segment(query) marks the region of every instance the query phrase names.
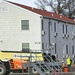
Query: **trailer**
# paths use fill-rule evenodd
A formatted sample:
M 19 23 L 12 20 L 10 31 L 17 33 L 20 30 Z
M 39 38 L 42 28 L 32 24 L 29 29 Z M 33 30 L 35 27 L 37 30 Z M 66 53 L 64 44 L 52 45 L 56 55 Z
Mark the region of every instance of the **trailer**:
M 29 56 L 31 56 L 31 53 L 27 53 L 15 52 L 0 52 L 0 75 L 7 75 L 11 72 L 15 73 L 13 72 L 19 73 L 17 72 L 21 73 L 23 69 L 24 72 L 28 70 L 28 67 L 26 66 L 21 66 L 24 64 L 28 64 L 29 62 Z M 36 53 L 38 54 L 32 53 L 32 56 L 36 57 L 35 58 L 36 59 L 32 58 L 31 62 L 32 61 L 33 62 L 37 60 L 39 61 L 39 59 L 37 57 L 41 57 L 40 61 L 41 60 L 42 61 L 43 60 L 42 55 L 41 53 Z
M 32 75 L 36 74 L 34 75 L 38 74 L 37 73 L 41 75 L 47 75 L 49 74 L 54 75 L 52 74 L 50 74 L 54 72 L 55 69 L 58 73 L 61 69 L 60 65 L 62 64 L 57 64 L 59 63 L 54 60 L 56 60 L 55 56 L 51 55 L 48 51 L 48 53 L 44 52 L 33 52 L 27 53 L 13 52 L 0 52 L 0 75 L 7 75 L 11 72 L 14 72 L 12 73 L 16 72 L 19 73 L 17 72 L 22 73 L 22 70 L 25 72 L 29 70 L 30 68 L 32 72 Z
M 10 52 L 0 52 L 0 75 L 7 75 L 11 72 L 21 72 L 22 70 L 22 65 L 23 63 L 27 63 L 27 58 L 26 60 L 24 59 L 20 60 L 22 59 L 19 57 L 17 57 L 15 56 L 21 54 L 19 53 L 18 53 L 14 52 L 16 53 Z M 26 69 L 28 68 L 24 67 L 24 71 L 26 71 Z

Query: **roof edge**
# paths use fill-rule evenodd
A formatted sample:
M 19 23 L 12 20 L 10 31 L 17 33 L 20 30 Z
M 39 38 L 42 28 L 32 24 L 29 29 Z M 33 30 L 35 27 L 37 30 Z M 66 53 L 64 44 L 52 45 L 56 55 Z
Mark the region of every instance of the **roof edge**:
M 70 23 L 74 23 L 75 25 L 75 21 L 69 18 L 62 15 L 51 12 L 39 9 L 28 6 L 14 2 L 13 2 L 6 0 L 2 0 L 7 2 L 15 5 L 28 10 L 41 16 L 46 17 L 52 18 L 55 19 L 62 21 L 69 22 Z

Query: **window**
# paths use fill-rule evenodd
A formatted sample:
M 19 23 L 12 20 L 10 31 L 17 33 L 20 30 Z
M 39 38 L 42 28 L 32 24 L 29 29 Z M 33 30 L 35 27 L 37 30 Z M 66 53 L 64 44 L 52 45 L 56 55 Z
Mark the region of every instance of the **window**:
M 42 49 L 44 49 L 44 43 L 42 43 Z
M 50 23 L 49 23 L 48 27 L 49 39 L 49 46 L 50 44 Z
M 63 34 L 64 32 L 64 24 L 63 26 Z
M 49 49 L 48 43 L 46 43 L 46 49 Z
M 72 54 L 74 54 L 74 46 L 72 46 Z
M 42 21 L 42 30 L 44 30 L 43 19 Z
M 50 28 L 51 26 L 51 31 L 53 31 L 53 26 L 51 21 Z
M 75 29 L 72 25 L 72 35 L 74 35 L 74 31 Z
M 66 54 L 68 54 L 68 45 L 66 45 Z
M 29 43 L 22 43 L 22 51 L 25 52 L 29 52 Z
M 7 12 L 8 10 L 8 8 L 6 7 L 0 7 L 0 12 Z
M 22 20 L 21 22 L 22 30 L 29 30 L 29 20 Z
M 56 32 L 56 23 L 54 23 L 54 32 Z
M 66 35 L 67 33 L 67 24 L 66 26 Z
M 57 53 L 56 48 L 56 42 L 55 45 L 55 55 Z

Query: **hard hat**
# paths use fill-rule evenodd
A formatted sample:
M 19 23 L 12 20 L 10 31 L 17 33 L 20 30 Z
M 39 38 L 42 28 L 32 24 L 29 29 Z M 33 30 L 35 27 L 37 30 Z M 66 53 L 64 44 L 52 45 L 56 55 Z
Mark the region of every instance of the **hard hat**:
M 63 59 L 62 62 L 64 62 Z

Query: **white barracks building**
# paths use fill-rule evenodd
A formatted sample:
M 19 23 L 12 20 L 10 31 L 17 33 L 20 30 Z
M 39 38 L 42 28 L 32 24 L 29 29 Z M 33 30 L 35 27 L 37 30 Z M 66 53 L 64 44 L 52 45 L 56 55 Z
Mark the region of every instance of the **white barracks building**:
M 44 50 L 50 50 L 48 51 L 52 54 L 50 55 L 54 55 L 60 60 L 61 60 L 65 58 L 66 58 L 66 56 L 70 55 L 73 60 L 74 63 L 75 61 L 75 57 L 74 59 L 75 55 L 75 22 L 72 20 L 68 18 L 58 14 L 53 14 L 55 13 L 45 11 L 38 9 L 27 6 L 20 4 L 8 1 L 1 1 L 0 4 L 0 50 L 3 51 L 13 51 L 20 52 L 18 51 L 28 52 L 32 51 L 33 52 L 40 52 Z

